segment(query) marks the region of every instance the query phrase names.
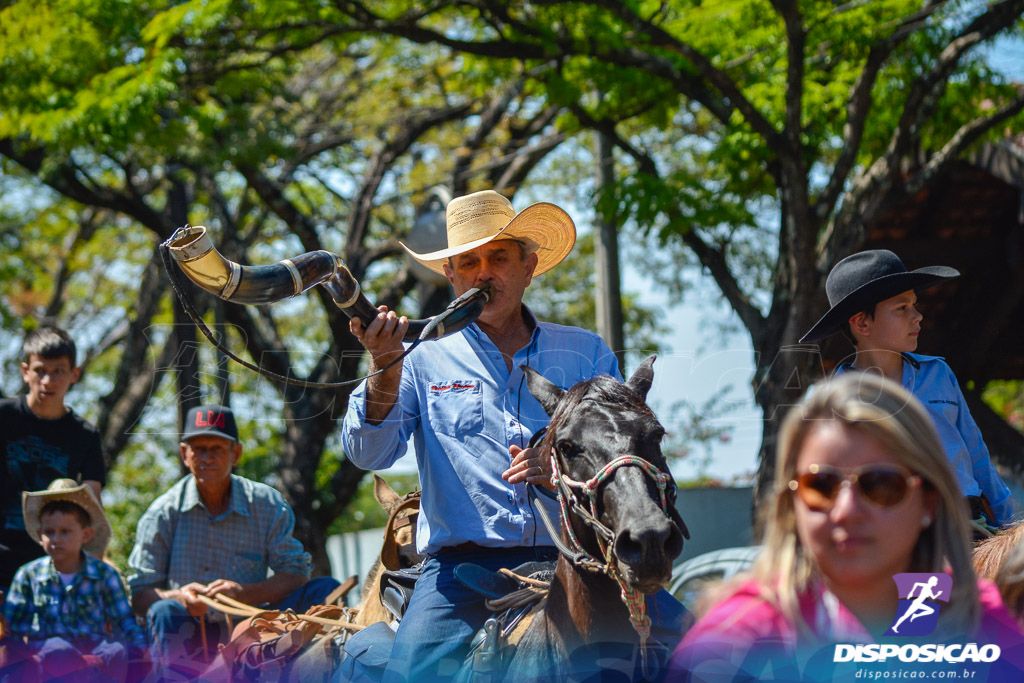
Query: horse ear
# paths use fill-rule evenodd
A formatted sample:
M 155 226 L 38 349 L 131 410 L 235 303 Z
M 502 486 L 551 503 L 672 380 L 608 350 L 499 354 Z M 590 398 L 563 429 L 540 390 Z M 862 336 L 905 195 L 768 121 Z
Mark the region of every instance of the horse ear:
M 639 395 L 645 400 L 652 385 L 654 376 L 653 365 L 657 357 L 656 355 L 651 355 L 641 363 L 634 373 L 626 383 L 627 387 Z
M 525 373 L 529 390 L 539 402 L 549 417 L 553 415 L 558 404 L 566 392 L 550 381 L 545 378 L 538 372 L 532 368 L 522 365 L 520 367 Z
M 374 496 L 384 510 L 390 514 L 402 501 L 402 499 L 383 478 L 374 473 L 373 475 L 374 481 Z

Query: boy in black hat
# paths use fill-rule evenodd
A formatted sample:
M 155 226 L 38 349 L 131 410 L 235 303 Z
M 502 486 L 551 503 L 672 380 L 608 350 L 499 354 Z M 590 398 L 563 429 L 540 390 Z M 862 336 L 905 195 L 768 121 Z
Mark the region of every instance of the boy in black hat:
M 1012 502 L 1009 490 L 993 466 L 980 432 L 970 413 L 953 372 L 941 358 L 916 354 L 922 316 L 916 307 L 916 290 L 927 288 L 960 275 L 955 269 L 934 265 L 909 272 L 897 255 L 887 250 L 869 250 L 852 255 L 837 263 L 826 280 L 826 290 L 831 308 L 801 339 L 801 343 L 816 342 L 841 331 L 853 344 L 855 349 L 854 361 L 840 365 L 835 375 L 851 371 L 872 371 L 900 383 L 924 404 L 932 418 L 963 492 L 968 499 L 975 528 L 982 535 L 990 535 L 1012 518 Z

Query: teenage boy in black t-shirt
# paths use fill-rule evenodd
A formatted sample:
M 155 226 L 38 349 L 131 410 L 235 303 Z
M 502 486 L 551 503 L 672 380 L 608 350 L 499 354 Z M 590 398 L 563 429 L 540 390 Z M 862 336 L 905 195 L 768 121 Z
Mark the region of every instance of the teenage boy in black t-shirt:
M 21 507 L 22 491 L 44 490 L 54 479 L 67 478 L 90 485 L 98 500 L 106 475 L 98 430 L 64 405 L 65 394 L 82 374 L 76 363 L 76 348 L 73 339 L 64 330 L 54 327 L 41 327 L 28 334 L 23 345 L 22 377 L 28 388 L 28 395 L 0 400 L 0 590 L 6 592 L 18 567 L 44 554 L 39 544 L 26 533 Z

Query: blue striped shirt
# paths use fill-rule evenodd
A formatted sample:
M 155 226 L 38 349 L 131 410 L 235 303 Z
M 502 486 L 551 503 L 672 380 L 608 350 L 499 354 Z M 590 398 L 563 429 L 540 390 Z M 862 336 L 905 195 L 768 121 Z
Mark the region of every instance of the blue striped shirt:
M 470 541 L 490 548 L 554 544 L 527 497 L 525 484 L 511 485 L 500 477 L 510 465 L 509 445 L 526 446 L 535 431 L 547 425 L 550 419 L 529 391 L 521 365 L 528 365 L 562 388 L 602 373 L 620 377 L 616 357 L 598 335 L 578 328 L 536 322 L 529 344 L 514 354 L 511 373 L 497 347 L 476 324 L 446 338 L 422 344 L 405 359 L 397 402 L 381 425 L 369 425 L 365 418 L 365 381 L 352 393 L 342 428 L 347 457 L 362 469 L 386 469 L 406 453 L 408 439 L 413 439 L 423 493 L 417 532 L 417 549 L 423 554 Z M 542 498 L 553 519 L 557 519 L 557 504 Z
M 193 582 L 206 584 L 218 579 L 227 579 L 240 583 L 260 582 L 268 578 L 268 570 L 310 576 L 311 558 L 293 534 L 295 520 L 293 511 L 278 491 L 264 484 L 231 474 L 230 502 L 227 511 L 216 517 L 211 516 L 201 501 L 192 475 L 187 475 L 154 501 L 144 514 L 137 527 L 136 542 L 129 559 L 130 574 L 127 581 L 133 592 L 145 588 L 176 589 Z
M 18 569 L 3 606 L 3 611 L 14 634 L 36 640 L 54 637 L 83 638 L 98 641 L 102 638 L 114 639 L 140 647 L 149 646 L 145 633 L 135 620 L 120 574 L 111 566 L 82 552 L 84 566 L 65 587 L 49 556 L 36 559 Z

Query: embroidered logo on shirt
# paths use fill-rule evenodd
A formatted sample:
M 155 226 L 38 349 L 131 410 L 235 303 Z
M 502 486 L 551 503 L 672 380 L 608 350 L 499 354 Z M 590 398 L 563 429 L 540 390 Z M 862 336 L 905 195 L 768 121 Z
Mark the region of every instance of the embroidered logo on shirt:
M 956 406 L 959 404 L 955 401 L 940 399 L 931 399 L 927 401 L 930 404 L 942 404 Z
M 438 395 L 446 393 L 460 393 L 475 390 L 477 386 L 477 382 L 457 381 L 450 381 L 452 382 L 434 383 L 429 384 L 429 391 L 433 394 Z

